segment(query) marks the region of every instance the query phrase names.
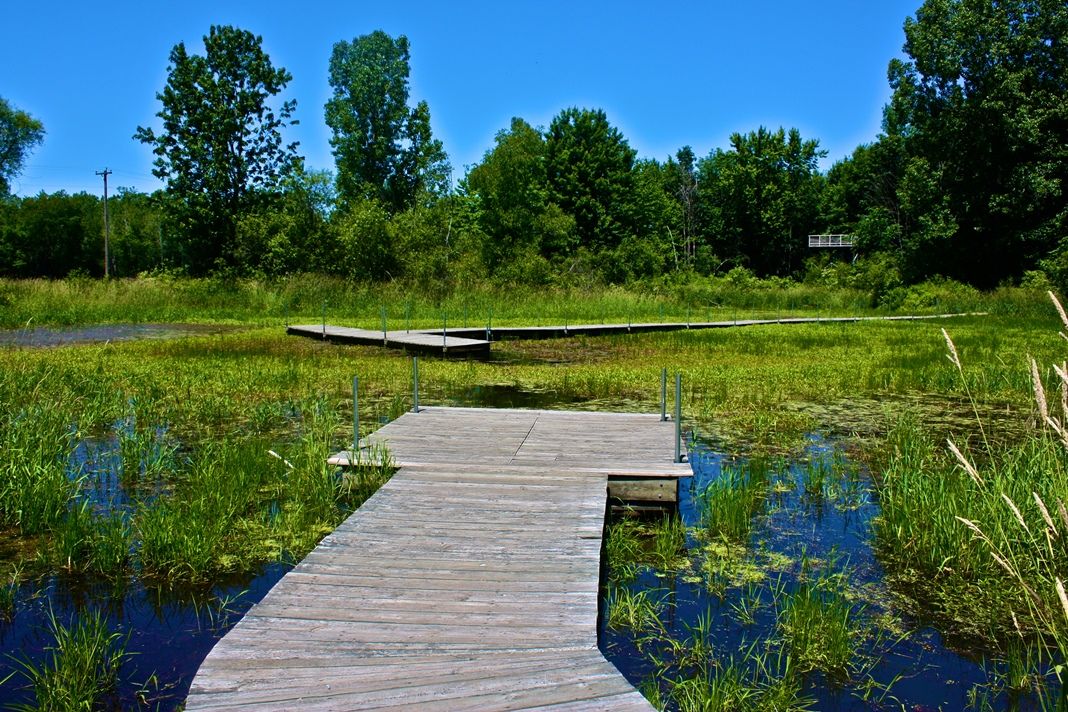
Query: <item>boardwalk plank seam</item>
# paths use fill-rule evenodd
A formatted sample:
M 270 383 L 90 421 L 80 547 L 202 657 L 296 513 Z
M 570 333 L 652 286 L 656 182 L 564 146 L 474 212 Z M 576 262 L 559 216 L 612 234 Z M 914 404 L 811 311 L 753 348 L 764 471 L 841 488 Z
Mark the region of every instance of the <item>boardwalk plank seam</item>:
M 653 709 L 597 650 L 600 557 L 609 472 L 649 470 L 676 477 L 689 474 L 689 465 L 672 463 L 674 426 L 652 415 L 429 408 L 383 426 L 373 437 L 390 448 L 401 469 L 284 578 L 213 648 L 194 679 L 186 709 L 479 709 Z M 476 455 L 501 451 L 502 444 L 508 451 L 491 464 Z M 553 452 L 552 463 L 537 462 L 537 452 Z

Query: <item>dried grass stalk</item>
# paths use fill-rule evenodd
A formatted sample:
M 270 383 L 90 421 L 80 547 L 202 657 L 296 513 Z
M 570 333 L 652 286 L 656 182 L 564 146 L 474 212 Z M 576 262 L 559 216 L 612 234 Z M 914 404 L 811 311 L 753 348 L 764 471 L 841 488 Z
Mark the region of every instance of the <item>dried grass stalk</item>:
M 947 443 L 949 448 L 954 455 L 965 470 L 978 485 L 984 486 L 984 481 L 976 469 L 965 457 L 951 439 L 947 439 Z
M 949 353 L 947 357 L 956 367 L 960 372 L 962 369 L 961 362 L 956 348 L 954 343 L 946 330 L 943 327 L 941 330 L 945 340 Z

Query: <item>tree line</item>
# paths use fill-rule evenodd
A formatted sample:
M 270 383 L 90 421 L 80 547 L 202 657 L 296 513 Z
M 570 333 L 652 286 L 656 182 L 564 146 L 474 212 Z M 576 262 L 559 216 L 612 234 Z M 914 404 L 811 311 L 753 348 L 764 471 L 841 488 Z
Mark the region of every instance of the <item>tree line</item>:
M 855 235 L 857 255 L 878 262 L 907 283 L 942 276 L 989 287 L 1040 269 L 1055 283 L 1068 284 L 1068 8 L 1062 0 L 928 0 L 904 23 L 906 59 L 893 59 L 887 70 L 892 93 L 880 135 L 822 173 L 819 141 L 794 129 L 760 127 L 730 136 L 729 145 L 699 157 L 687 145 L 663 160 L 640 157 L 600 108 L 564 108 L 543 128 L 516 117 L 496 135 L 493 147 L 453 187 L 447 154 L 431 131 L 429 106 L 409 99 L 409 40 L 378 31 L 335 44 L 328 67 L 332 96 L 323 111 L 335 160 L 334 172 L 306 170 L 297 145 L 283 141 L 284 129 L 295 122 L 296 103 L 283 97 L 291 76 L 264 54 L 259 37 L 235 27 L 211 27 L 200 55 L 179 44 L 172 49 L 156 127 L 138 127 L 133 138 L 153 148 L 155 174 L 166 186 L 151 196 L 124 190 L 110 202 L 115 274 L 128 275 L 160 269 L 192 274 L 276 275 L 315 270 L 369 280 L 417 279 L 446 290 L 460 276 L 536 284 L 580 280 L 619 283 L 679 273 L 717 274 L 742 267 L 759 276 L 798 276 L 812 257 L 806 235 L 831 232 Z M 0 200 L 0 273 L 9 276 L 61 276 L 74 271 L 103 274 L 101 205 L 94 196 L 57 194 Z M 44 131 L 40 123 L 4 102 L 0 104 L 0 193 Z

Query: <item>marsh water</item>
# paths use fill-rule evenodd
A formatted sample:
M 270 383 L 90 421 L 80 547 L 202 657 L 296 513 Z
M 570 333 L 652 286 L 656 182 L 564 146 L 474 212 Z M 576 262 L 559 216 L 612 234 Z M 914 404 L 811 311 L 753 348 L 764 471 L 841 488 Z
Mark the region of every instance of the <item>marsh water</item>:
M 224 333 L 238 328 L 218 325 L 147 323 L 121 323 L 71 327 L 39 327 L 5 330 L 0 330 L 0 346 L 43 347 L 50 347 L 84 343 L 94 343 L 114 341 L 127 341 L 143 339 L 167 339 L 185 336 L 206 335 Z
M 864 622 L 855 667 L 844 680 L 813 671 L 804 677 L 803 693 L 821 710 L 907 709 L 915 711 L 968 709 L 977 687 L 991 684 L 997 664 L 984 662 L 982 655 L 945 641 L 934 626 L 903 611 L 883 582 L 885 577 L 872 544 L 871 523 L 880 513 L 869 475 L 852 460 L 843 440 L 812 434 L 800 452 L 765 463 L 771 473 L 769 494 L 752 517 L 752 531 L 746 542 L 727 552 L 692 533 L 702 526 L 701 492 L 743 461 L 707 444 L 698 443 L 690 455 L 694 475 L 681 483 L 680 515 L 691 532 L 686 537 L 688 565 L 667 571 L 641 566 L 627 588 L 644 592 L 659 605 L 662 634 L 612 629 L 603 615 L 601 639 L 603 653 L 637 686 L 647 686 L 659 670 L 661 691 L 671 687 L 663 673 L 682 676 L 688 671 L 670 663 L 672 641 L 692 638 L 703 617 L 713 623 L 703 634 L 718 657 L 744 659 L 746 651 L 775 652 L 779 609 L 776 598 L 814 577 L 838 581 L 856 620 Z M 124 639 L 128 655 L 119 672 L 120 687 L 109 705 L 117 709 L 144 707 L 167 710 L 181 706 L 197 668 L 217 640 L 290 569 L 290 564 L 277 563 L 244 576 L 193 589 L 176 589 L 132 577 L 120 583 L 52 575 L 23 582 L 18 589 L 12 615 L 0 621 L 0 704 L 33 703 L 33 693 L 22 670 L 23 662 L 40 665 L 52 655 L 51 620 L 65 625 L 91 611 L 99 611 Z M 138 477 L 140 492 L 129 491 L 122 478 L 122 443 L 119 437 L 81 442 L 71 457 L 71 477 L 79 477 L 94 508 L 123 515 L 137 499 L 152 498 L 168 484 Z M 516 386 L 490 384 L 450 395 L 451 403 L 488 407 L 575 407 L 549 392 L 530 392 Z M 1033 700 L 1022 696 L 999 709 L 1034 709 Z M 162 446 L 168 441 L 165 430 L 156 430 L 153 439 Z
M 699 444 L 690 454 L 694 475 L 681 482 L 679 513 L 687 528 L 686 549 L 687 564 L 672 571 L 640 566 L 635 579 L 622 584 L 634 592 L 643 592 L 658 606 L 661 630 L 614 630 L 607 615 L 602 616 L 600 636 L 602 651 L 639 690 L 657 686 L 666 699 L 675 680 L 706 673 L 671 663 L 675 644 L 701 637 L 718 661 L 711 666 L 723 668 L 732 656 L 741 663 L 745 676 L 759 686 L 775 676 L 790 648 L 783 643 L 781 631 L 782 599 L 806 584 L 818 588 L 826 581 L 849 607 L 857 648 L 848 674 L 839 677 L 816 671 L 804 675 L 801 692 L 816 710 L 883 710 L 1039 709 L 1038 701 L 1026 694 L 1005 695 L 990 707 L 979 706 L 975 701 L 996 699 L 1001 662 L 987 659 L 965 642 L 948 642 L 930 622 L 906 612 L 888 587 L 872 541 L 872 522 L 880 512 L 869 474 L 851 462 L 842 443 L 812 434 L 800 455 L 757 465 L 771 470 L 767 500 L 754 514 L 752 533 L 725 553 L 722 544 L 695 536 L 702 526 L 701 491 L 744 462 Z M 611 606 L 606 589 L 601 602 L 605 611 Z M 756 657 L 769 668 L 757 670 Z M 702 629 L 702 617 L 712 625 Z

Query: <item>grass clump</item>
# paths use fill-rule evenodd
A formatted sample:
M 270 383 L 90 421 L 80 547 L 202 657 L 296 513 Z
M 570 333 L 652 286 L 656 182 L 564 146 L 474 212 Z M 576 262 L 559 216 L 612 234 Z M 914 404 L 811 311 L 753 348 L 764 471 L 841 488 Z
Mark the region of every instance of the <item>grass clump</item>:
M 710 539 L 721 539 L 742 544 L 747 541 L 752 530 L 754 517 L 763 512 L 771 482 L 770 469 L 765 460 L 749 460 L 741 464 L 724 468 L 719 476 L 697 494 L 697 503 L 700 514 L 700 530 L 703 536 Z
M 106 619 L 97 611 L 82 612 L 68 627 L 58 622 L 54 614 L 50 614 L 50 631 L 55 643 L 47 649 L 50 656 L 38 663 L 20 659 L 20 671 L 34 691 L 35 705 L 16 705 L 13 709 L 61 711 L 98 709 L 115 691 L 120 667 L 127 656 L 125 638 L 120 634 L 109 630 Z

